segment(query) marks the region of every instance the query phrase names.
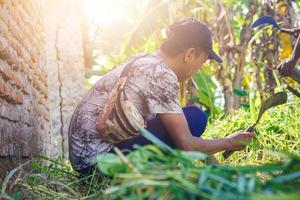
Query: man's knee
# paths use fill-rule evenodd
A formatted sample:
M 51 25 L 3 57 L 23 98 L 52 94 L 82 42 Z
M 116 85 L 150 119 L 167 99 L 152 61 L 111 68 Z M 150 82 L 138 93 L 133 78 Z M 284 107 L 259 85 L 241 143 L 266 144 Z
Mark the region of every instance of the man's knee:
M 201 136 L 205 129 L 207 124 L 207 117 L 204 111 L 202 111 L 199 107 L 192 105 L 190 105 L 183 108 L 183 111 L 187 120 L 189 127 L 190 130 L 193 135 L 197 137 Z

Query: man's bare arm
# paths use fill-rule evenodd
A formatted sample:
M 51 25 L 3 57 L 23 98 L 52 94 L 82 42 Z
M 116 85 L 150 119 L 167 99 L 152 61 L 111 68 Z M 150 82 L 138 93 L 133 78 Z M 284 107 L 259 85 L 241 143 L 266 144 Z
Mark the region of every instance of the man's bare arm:
M 171 139 L 176 147 L 183 150 L 190 151 L 200 151 L 209 154 L 213 154 L 221 151 L 228 150 L 241 150 L 245 148 L 245 145 L 240 143 L 239 141 L 244 140 L 250 140 L 254 136 L 253 133 L 236 133 L 226 138 L 205 140 L 200 137 L 194 137 L 191 133 L 189 129 L 187 121 L 184 114 L 179 114 L 167 113 L 165 114 L 159 114 L 160 118 L 161 119 L 169 134 Z

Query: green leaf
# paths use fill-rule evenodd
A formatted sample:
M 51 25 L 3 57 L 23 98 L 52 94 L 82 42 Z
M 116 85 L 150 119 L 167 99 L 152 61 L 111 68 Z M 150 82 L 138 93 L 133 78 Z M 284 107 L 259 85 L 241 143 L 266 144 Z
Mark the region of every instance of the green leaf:
M 198 88 L 198 98 L 201 104 L 203 105 L 211 111 L 212 115 L 212 116 L 216 116 L 220 111 L 218 110 L 220 110 L 215 104 L 216 95 L 215 94 L 215 90 L 217 87 L 215 83 L 213 81 L 210 75 L 205 71 L 200 71 L 202 72 L 198 72 L 194 77 L 195 82 Z
M 36 177 L 34 176 L 28 176 L 27 178 L 27 182 L 29 186 L 34 187 L 36 184 Z
M 181 151 L 181 154 L 187 158 L 191 161 L 200 160 L 205 160 L 207 157 L 207 155 L 201 152 L 193 151 Z
M 282 183 L 293 180 L 298 179 L 300 178 L 300 172 L 296 172 L 294 173 L 286 174 L 272 179 L 271 182 L 280 183 Z
M 20 192 L 16 192 L 15 193 L 14 192 L 12 196 L 13 200 L 21 200 Z
M 240 107 L 247 111 L 250 109 L 250 105 L 248 104 L 243 103 L 239 105 L 242 106 Z
M 109 176 L 114 176 L 119 173 L 124 172 L 126 171 L 127 167 L 117 155 L 112 153 L 106 153 L 108 154 L 103 154 L 97 155 L 96 162 L 97 160 L 97 165 L 101 172 Z
M 233 94 L 237 95 L 238 96 L 243 97 L 248 96 L 248 94 L 245 90 L 237 89 L 233 89 Z

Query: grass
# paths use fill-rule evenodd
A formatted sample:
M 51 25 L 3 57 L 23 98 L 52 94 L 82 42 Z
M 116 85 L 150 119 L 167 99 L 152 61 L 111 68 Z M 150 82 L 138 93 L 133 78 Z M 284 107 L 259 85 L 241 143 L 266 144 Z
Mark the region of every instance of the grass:
M 161 149 L 154 146 L 144 146 L 126 156 L 127 161 L 122 160 L 122 156 L 113 154 L 109 154 L 104 156 L 100 156 L 98 162 L 101 171 L 114 178 L 115 183 L 103 191 L 102 196 L 106 199 L 194 199 L 200 198 L 203 199 L 256 199 L 257 195 L 264 195 L 270 198 L 276 198 L 280 195 L 284 195 L 288 197 L 298 194 L 300 187 L 299 183 L 300 173 L 300 157 L 293 155 L 286 155 L 285 161 L 257 166 L 235 166 L 221 165 L 217 166 L 211 165 L 206 165 L 203 155 L 195 152 L 189 153 L 184 153 L 180 151 Z M 198 162 L 193 162 L 195 158 Z
M 260 123 L 256 128 L 257 137 L 244 151 L 236 152 L 227 160 L 223 160 L 221 154 L 216 154 L 223 164 L 215 165 L 208 164 L 206 156 L 199 152 L 184 152 L 168 148 L 152 137 L 152 139 L 156 145 L 151 145 L 140 147 L 126 155 L 117 149 L 115 154 L 102 155 L 97 158 L 99 167 L 106 176 L 101 176 L 97 173 L 85 178 L 78 178 L 78 174 L 72 170 L 68 162 L 63 163 L 41 156 L 33 159 L 10 172 L 1 185 L 1 197 L 5 199 L 199 199 L 275 199 L 299 199 L 300 179 L 300 103 L 299 99 L 291 99 L 288 103 L 270 110 L 265 113 Z M 239 130 L 243 130 L 253 123 L 253 113 L 240 109 L 235 115 L 224 116 L 210 124 L 203 136 L 207 138 L 218 138 Z M 149 133 L 144 132 L 148 138 Z
M 289 101 L 284 105 L 272 108 L 263 115 L 261 120 L 255 129 L 256 135 L 255 139 L 244 151 L 236 152 L 227 160 L 225 162 L 232 165 L 261 164 L 272 162 L 280 160 L 280 156 L 270 152 L 288 152 L 300 155 L 300 121 L 297 119 L 300 119 L 300 101 L 295 97 L 291 96 Z M 216 138 L 223 137 L 236 131 L 248 129 L 246 128 L 255 122 L 258 111 L 253 114 L 247 111 L 241 109 L 236 113 L 232 115 L 223 117 L 222 119 L 218 119 L 213 123 L 209 125 L 203 136 L 205 138 Z M 223 161 L 221 154 L 217 154 L 217 157 Z M 254 117 L 250 115 L 255 115 Z

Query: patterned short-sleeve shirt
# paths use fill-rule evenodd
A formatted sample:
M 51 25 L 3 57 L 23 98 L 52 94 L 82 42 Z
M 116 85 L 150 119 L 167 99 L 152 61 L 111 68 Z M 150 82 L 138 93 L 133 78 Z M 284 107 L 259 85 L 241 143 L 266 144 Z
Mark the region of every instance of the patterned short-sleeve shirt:
M 93 165 L 97 154 L 106 153 L 114 146 L 112 144 L 102 139 L 96 129 L 96 119 L 103 107 L 118 78 L 119 78 L 124 67 L 128 62 L 132 61 L 133 57 L 126 62 L 103 76 L 91 89 L 84 97 L 77 106 L 72 117 L 69 128 L 69 152 L 72 165 L 75 170 L 79 170 L 87 167 Z M 153 115 L 161 113 L 183 113 L 179 103 L 178 92 L 179 87 L 177 77 L 173 70 L 165 64 L 162 58 L 155 53 L 140 57 L 134 61 L 130 68 L 131 72 L 125 87 L 126 94 L 130 96 L 130 98 L 141 113 L 145 120 L 153 117 Z

